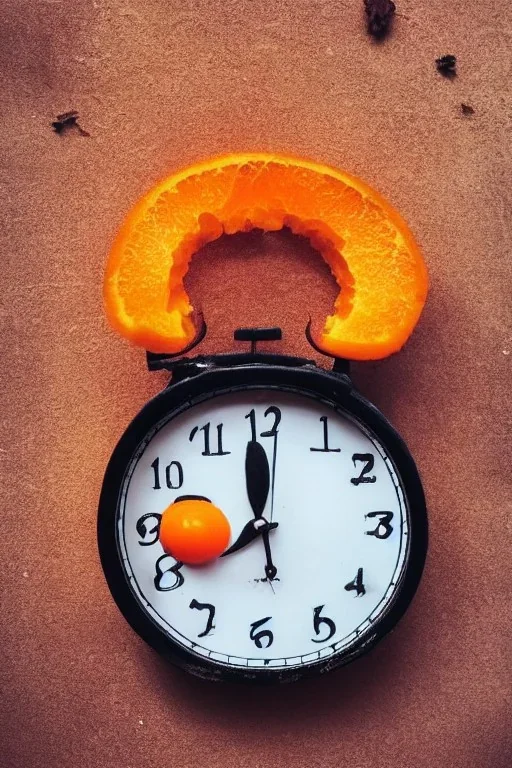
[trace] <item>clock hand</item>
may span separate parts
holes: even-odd
[[[260,536],[278,527],[278,522],[270,523],[268,522],[262,517],[255,520],[249,521],[244,527],[236,540],[220,557],[224,557],[242,549]]]
[[[274,501],[275,491],[275,476],[276,470],[277,448],[277,444],[278,432],[276,431],[274,435],[274,442],[273,455],[271,477],[271,501],[270,520],[273,520]]]
[[[256,519],[261,518],[267,501],[270,485],[270,476],[268,460],[265,451],[259,442],[253,441],[249,441],[247,446],[245,466],[246,476],[246,483],[248,498],[254,515]]]
[[[269,532],[265,530],[262,534],[266,557],[265,574],[270,583],[277,575],[277,569],[272,560],[269,538]]]
[[[270,471],[266,453],[261,444],[254,440],[248,442],[247,446],[245,466],[246,474],[246,484],[249,502],[256,520],[262,518],[270,488]],[[269,530],[262,530],[262,536],[266,557],[265,573],[270,582],[277,576],[277,569],[272,561],[271,551],[269,539]]]

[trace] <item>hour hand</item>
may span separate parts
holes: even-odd
[[[245,467],[247,492],[250,505],[254,515],[257,519],[262,517],[266,504],[270,486],[270,474],[268,461],[265,450],[261,444],[255,441],[250,441],[247,445]]]
[[[255,539],[264,533],[266,533],[278,527],[278,522],[268,522],[263,518],[261,517],[257,519],[250,521],[245,525],[236,541],[221,555],[222,558],[243,548],[249,544]]]

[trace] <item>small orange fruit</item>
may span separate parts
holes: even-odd
[[[178,353],[194,339],[193,308],[182,282],[192,255],[207,243],[225,234],[259,228],[269,231],[287,227],[299,235],[306,236],[327,262],[341,290],[316,342],[326,354],[344,358],[362,360],[383,358],[399,350],[412,332],[422,310],[428,290],[427,272],[419,247],[401,216],[381,195],[360,180],[343,171],[298,158],[260,153],[243,153],[212,159],[174,174],[148,192],[130,211],[113,245],[105,272],[104,295],[107,317],[114,328],[125,337],[153,352]]]
[[[202,564],[220,556],[226,548],[230,538],[231,532],[229,521],[221,510],[208,500],[196,498],[175,501],[163,512],[160,525],[159,538],[165,552],[180,561],[187,564]]]

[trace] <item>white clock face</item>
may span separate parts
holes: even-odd
[[[288,668],[313,664],[357,644],[392,604],[404,572],[408,547],[408,514],[400,479],[380,442],[345,413],[305,396],[279,390],[251,390],[212,398],[160,423],[145,439],[126,474],[117,521],[118,542],[127,578],[140,605],[167,636],[198,656],[235,668]],[[267,555],[262,535],[240,550],[202,566],[177,566],[175,559],[163,552],[158,536],[159,516],[173,501],[186,494],[206,497],[224,512],[230,523],[233,543],[247,523],[255,518],[248,496],[245,467],[247,443],[256,440],[266,452],[270,474],[270,489],[262,517],[279,525],[268,533],[271,560],[278,572],[271,581],[266,576]]]

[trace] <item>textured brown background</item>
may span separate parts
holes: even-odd
[[[402,0],[392,39],[378,46],[366,38],[360,0],[109,0],[1,0],[0,56],[2,72],[2,395],[2,627],[0,762],[3,768],[163,768],[314,766],[365,768],[505,768],[510,762],[510,560],[506,510],[510,454],[506,444],[512,341],[507,334],[510,230],[511,18],[509,0]],[[355,367],[358,387],[379,405],[405,436],[423,474],[430,509],[431,545],[426,573],[414,604],[395,632],[369,657],[324,679],[273,691],[211,686],[166,667],[126,625],[106,590],[96,551],[95,514],[103,470],[116,440],[142,404],[162,387],[166,377],[145,371],[143,354],[111,334],[103,318],[100,289],[108,246],[127,209],[156,180],[191,161],[235,149],[286,151],[333,164],[360,175],[387,196],[405,216],[423,247],[433,286],[422,321],[404,352],[384,362]],[[310,355],[302,333],[310,309],[317,318],[328,311],[336,289],[323,263],[299,240],[279,234],[243,236],[211,245],[192,265],[188,285],[203,305],[212,332],[203,350],[228,349],[235,324],[280,323],[287,334],[282,349]],[[92,138],[54,135],[49,125],[56,112],[77,108]],[[434,58],[447,52],[459,56],[459,76],[451,83],[435,73]],[[476,108],[473,118],[460,115],[461,101]]]

